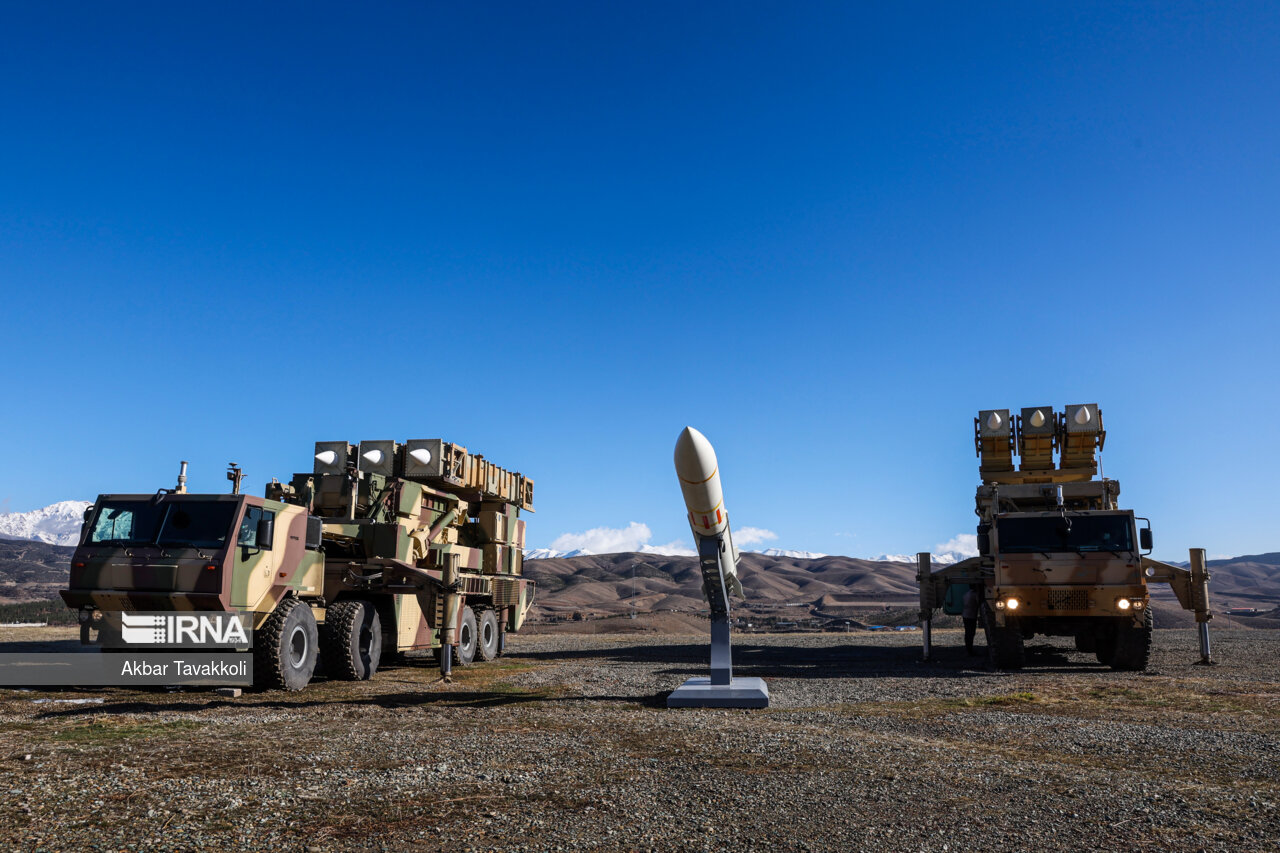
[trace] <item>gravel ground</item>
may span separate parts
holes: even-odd
[[[1216,632],[1217,667],[1199,667],[1193,631],[1157,631],[1152,667],[1144,674],[1114,673],[1062,645],[1033,641],[1029,668],[1017,674],[996,673],[963,653],[956,632],[937,633],[934,663],[919,662],[919,634],[757,635],[735,637],[736,673],[766,677],[773,701],[766,711],[666,710],[665,694],[690,675],[705,674],[706,638],[622,635],[511,637],[506,659],[461,670],[445,685],[425,660],[385,670],[364,684],[318,682],[299,694],[249,693],[235,700],[197,691],[0,691],[0,848],[88,850],[713,850],[1280,850],[1280,631]]]

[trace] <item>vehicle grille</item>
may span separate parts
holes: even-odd
[[[493,578],[493,599],[495,607],[514,606],[519,604],[520,585],[518,580],[501,578]]]
[[[1057,610],[1088,610],[1088,590],[1051,590],[1048,592],[1047,605],[1048,609]]]

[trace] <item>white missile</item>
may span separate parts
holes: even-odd
[[[723,553],[728,557],[725,567],[729,589],[741,595],[742,589],[736,573],[740,555],[733,543],[714,449],[706,437],[693,427],[686,427],[680,435],[675,446],[674,461],[695,540],[706,538],[720,538],[727,546]]]

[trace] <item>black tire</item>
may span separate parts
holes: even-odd
[[[497,617],[493,610],[487,609],[481,612],[478,621],[478,650],[481,658],[485,661],[492,661],[498,656],[499,652],[500,631]]]
[[[469,666],[475,659],[478,643],[477,619],[471,607],[463,607],[462,616],[457,632],[456,643],[454,647],[454,663],[459,666]]]
[[[1149,663],[1153,620],[1152,613],[1149,609],[1144,612],[1141,626],[1135,626],[1128,620],[1117,629],[1114,652],[1110,663],[1112,670],[1129,671],[1144,671]]]
[[[1094,636],[1094,653],[1097,661],[1102,664],[1110,665],[1114,657],[1117,641],[1115,628],[1109,625],[1097,627]]]
[[[261,628],[254,633],[254,681],[260,687],[290,691],[300,690],[307,686],[315,671],[318,655],[318,633],[316,621],[310,607],[296,598],[287,598],[280,602]]]
[[[376,672],[381,658],[383,637],[380,617],[372,602],[345,599],[327,609],[322,650],[325,672],[329,677],[344,680],[368,680]]]
[[[996,625],[993,610],[985,605],[983,609],[984,626],[988,647],[990,663],[996,668],[1002,670],[1014,670],[1021,669],[1025,661],[1025,649],[1023,637],[1019,626],[1010,619],[1006,618],[1006,625],[1002,627]]]

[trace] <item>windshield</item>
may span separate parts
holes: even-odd
[[[139,545],[149,544],[174,547],[219,548],[225,543],[237,505],[231,501],[163,501],[159,503],[148,501],[110,501],[99,506],[87,542],[94,544]]]
[[[998,544],[1000,553],[1059,552],[1063,551],[1076,552],[1110,551],[1123,552],[1133,551],[1130,518],[1122,515],[1107,515],[1099,516],[1068,514],[1065,518],[1057,516],[997,519]]]

